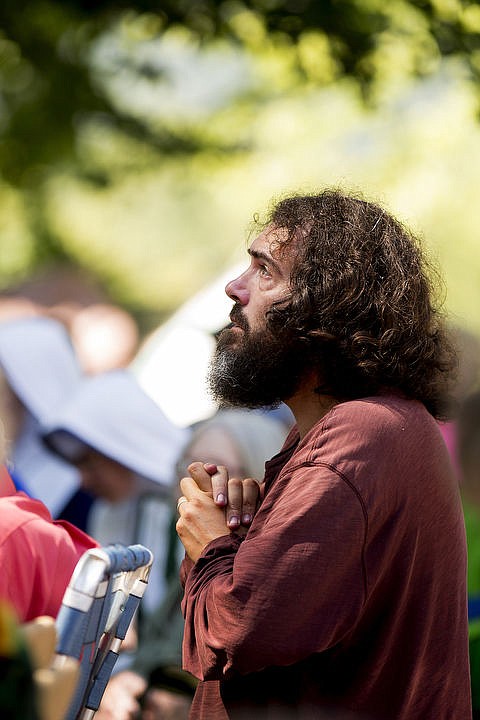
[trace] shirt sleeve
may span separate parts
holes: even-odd
[[[0,565],[3,577],[0,584],[1,596],[12,605],[20,622],[28,621],[41,615],[57,616],[64,593],[76,564],[83,552],[98,545],[92,538],[68,523],[54,523],[33,515],[29,520],[21,524],[5,538],[0,547]]]
[[[210,543],[186,577],[183,605],[185,624],[183,651],[184,668],[200,679],[221,679],[235,672],[243,674],[258,671],[269,666],[296,663],[314,653],[323,651],[335,645],[352,629],[365,600],[366,586],[364,562],[366,515],[361,499],[349,483],[330,466],[299,467],[283,484],[282,490],[268,493],[245,539],[232,535],[219,538]]]

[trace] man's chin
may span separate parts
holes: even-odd
[[[245,331],[237,325],[233,325],[223,329],[218,337],[218,347],[222,350],[236,345],[243,341],[245,335]]]

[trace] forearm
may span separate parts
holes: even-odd
[[[365,599],[362,556],[364,537],[363,517],[355,503],[345,501],[346,526],[341,529],[332,524],[329,501],[321,511],[314,497],[310,497],[308,506],[296,512],[257,515],[251,531],[243,541],[233,536],[220,538],[209,544],[187,577],[183,604],[185,627],[183,651],[185,669],[201,679],[220,679],[234,672],[246,674],[271,665],[290,664],[332,646],[354,623]],[[339,601],[338,586],[344,587]]]

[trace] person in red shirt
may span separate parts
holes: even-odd
[[[19,622],[26,622],[43,615],[57,616],[64,593],[78,560],[85,551],[99,545],[96,541],[70,523],[63,521],[54,521],[45,505],[41,501],[31,498],[24,493],[16,490],[5,466],[0,468],[0,599],[8,602],[15,612]]]
[[[194,720],[293,720],[471,720],[467,614],[465,530],[457,482],[437,422],[449,406],[448,388],[454,368],[454,354],[434,300],[430,272],[417,240],[381,206],[333,189],[317,194],[281,199],[249,248],[250,266],[225,288],[234,303],[230,325],[220,334],[209,380],[215,399],[226,405],[256,407],[287,403],[297,421],[279,454],[267,464],[261,499],[253,518],[241,508],[241,483],[227,477],[225,468],[193,463],[181,484],[177,530],[187,553],[182,568],[184,618],[183,667],[199,679],[190,717]],[[248,496],[253,484],[243,484]]]

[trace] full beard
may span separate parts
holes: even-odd
[[[243,325],[241,331],[226,328],[220,333],[215,353],[210,364],[208,382],[211,395],[219,405],[237,407],[258,408],[262,407],[273,408],[292,397],[297,390],[306,368],[306,359],[302,356],[301,345],[285,332],[273,334],[266,328],[258,331],[251,331]]]

